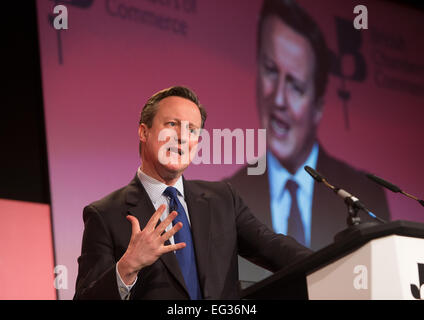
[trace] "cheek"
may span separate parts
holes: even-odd
[[[272,86],[270,80],[260,75],[259,74],[257,81],[257,93],[256,91],[257,99],[257,105],[260,118],[261,122],[264,127],[267,127],[268,115],[269,111],[268,110],[270,107],[268,102],[272,93]]]
[[[314,115],[314,106],[311,101],[310,97],[300,97],[295,94],[289,94],[288,99],[293,120],[297,123],[301,123],[305,124],[310,123],[311,119],[313,119]]]
[[[314,121],[315,117],[315,110],[311,108],[307,105],[303,105],[300,109],[296,116],[295,121],[296,125],[295,126],[297,139],[302,139],[300,140],[306,139],[311,136],[312,132],[314,132],[316,125]]]
[[[265,98],[271,95],[274,90],[274,82],[271,77],[268,77],[260,73],[258,77],[258,85],[260,97]]]
[[[199,138],[190,138],[189,145],[188,143],[189,147],[189,151],[191,152],[194,152],[197,148],[199,140],[197,139]]]
[[[173,129],[168,128],[164,128],[160,130],[155,137],[156,141],[154,143],[161,146],[167,143],[170,143],[171,139],[172,141],[176,141],[178,137],[178,136],[177,132]]]
[[[307,104],[299,102],[300,103],[293,103],[292,106],[292,111],[293,119],[294,119],[296,123],[303,123],[307,122],[307,118],[308,110]]]
[[[149,146],[148,148],[152,156],[155,157],[159,156],[162,146],[169,142],[169,131],[168,133],[166,129],[165,130],[161,130],[151,131],[148,137],[147,145]]]

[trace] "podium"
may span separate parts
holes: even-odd
[[[354,229],[330,245],[314,253],[305,259],[287,267],[242,291],[242,299],[262,299],[271,300],[275,299],[348,300],[358,299],[363,300],[375,299],[380,300],[424,299],[424,224],[415,222],[399,220],[393,222]]]

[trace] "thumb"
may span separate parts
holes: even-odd
[[[131,215],[127,215],[126,217],[129,222],[131,223],[132,227],[132,235],[134,235],[139,232],[140,232],[140,227],[139,222],[137,218]]]

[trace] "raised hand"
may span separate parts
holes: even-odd
[[[174,220],[177,215],[176,211],[171,212],[166,219],[165,219],[156,227],[158,221],[166,207],[165,205],[161,205],[158,209],[152,216],[143,230],[140,230],[139,220],[135,216],[128,215],[127,218],[131,223],[132,227],[132,235],[127,250],[118,262],[118,271],[122,279],[127,285],[133,283],[136,278],[138,272],[143,268],[152,264],[163,254],[184,248],[187,245],[183,242],[172,245],[164,245],[164,242],[171,237],[183,227],[182,223],[178,222],[169,231],[164,232],[167,226]]]

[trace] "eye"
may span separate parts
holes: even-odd
[[[263,67],[266,74],[277,74],[278,72],[278,71],[275,67],[270,65],[264,64]]]
[[[290,86],[297,94],[302,95],[305,93],[305,89],[303,85],[299,83],[298,82],[298,81],[291,76],[288,76],[287,78],[287,82],[288,82]]]
[[[195,128],[189,128],[190,134],[197,135],[198,135],[199,129]]]
[[[262,62],[262,67],[265,74],[270,75],[278,75],[278,70],[274,63],[268,60],[264,59]]]
[[[176,123],[174,121],[171,121],[167,122],[167,126],[168,125],[172,127],[176,126]]]
[[[301,95],[305,94],[304,93],[304,89],[296,84],[292,84],[293,89],[298,93]]]

